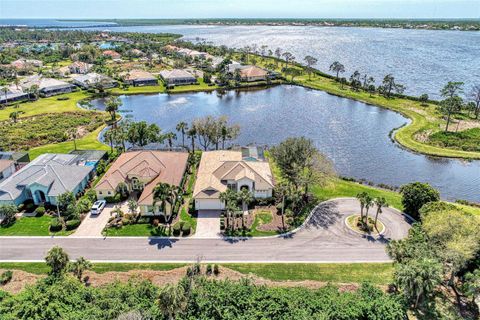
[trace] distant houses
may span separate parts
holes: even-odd
[[[32,86],[36,85],[41,96],[48,97],[55,95],[72,92],[74,88],[72,84],[59,80],[52,78],[43,77],[42,75],[34,75],[24,79],[20,82],[20,86],[21,86],[24,92],[25,92],[32,88]]]
[[[120,75],[123,80],[124,83],[135,86],[153,86],[158,85],[158,79],[152,74],[146,71],[142,70],[131,70],[121,73]]]
[[[14,84],[10,86],[0,87],[0,104],[2,105],[10,103],[15,102],[23,101],[29,99],[30,95],[27,93],[22,91],[21,87],[17,88]]]
[[[72,74],[85,74],[89,73],[92,68],[93,68],[93,64],[91,64],[84,62],[78,61],[76,61],[74,62],[68,66],[69,72]]]
[[[188,153],[182,152],[170,152],[162,151],[145,150],[141,151],[131,151],[121,154],[98,183],[95,188],[98,199],[102,199],[115,196],[116,192],[138,193],[138,204],[142,215],[149,216],[162,215],[166,213],[162,211],[160,202],[154,200],[154,188],[160,183],[165,183],[171,186],[180,187],[182,184],[188,161]]]
[[[87,73],[89,74],[76,75],[72,77],[73,83],[85,89],[89,89],[101,85],[104,89],[113,88],[119,84],[115,80],[107,76],[101,74],[95,73]]]
[[[10,176],[0,183],[0,204],[10,204],[19,205],[28,200],[32,201],[36,204],[46,203],[52,205],[56,205],[58,197],[65,192],[71,192],[76,195],[84,190],[87,186],[90,179],[93,175],[94,167],[93,163],[81,162],[78,161],[78,155],[72,154],[43,154]]]
[[[9,64],[18,72],[22,74],[24,74],[28,73],[32,69],[42,67],[43,65],[42,61],[33,59],[26,59],[22,58],[14,61]]]
[[[176,69],[172,70],[164,70],[160,72],[160,75],[164,82],[168,85],[185,85],[198,83],[197,82],[196,78],[192,74],[185,70],[179,69]]]

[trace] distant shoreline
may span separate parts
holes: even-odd
[[[328,27],[353,27],[405,29],[440,30],[471,31],[480,31],[480,19],[55,19],[55,21],[64,22],[91,22],[94,24],[87,26],[20,26],[22,25],[2,26],[5,27],[48,28],[80,28],[103,27],[115,28],[116,27],[167,25],[196,25],[219,26],[305,26]]]
[[[113,23],[120,27],[131,26],[173,25],[199,25],[222,26],[306,26],[329,27],[367,27],[388,28],[411,29],[442,30],[473,31],[480,31],[480,19],[443,19],[439,20],[431,19],[101,19],[102,22]],[[99,22],[99,18],[95,20],[60,20],[63,21],[95,21]]]

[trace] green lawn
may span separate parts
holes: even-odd
[[[126,225],[119,228],[109,228],[105,235],[113,237],[118,235],[119,237],[124,236],[146,237],[153,236],[167,236],[168,228],[164,227],[154,227],[148,223],[140,223],[136,224]]]
[[[312,187],[312,191],[319,199],[323,201],[334,198],[341,197],[354,197],[361,192],[368,192],[373,197],[385,197],[389,205],[397,209],[402,210],[401,197],[399,193],[387,190],[379,189],[354,182],[347,181],[337,178],[329,180],[323,187],[317,186]]]
[[[177,263],[94,263],[92,269],[94,271],[98,273],[113,272],[125,272],[131,270],[149,270],[166,271],[185,266],[185,264]],[[0,268],[3,269],[16,270],[20,270],[31,273],[36,274],[47,274],[50,268],[43,262],[38,262],[26,263],[20,262],[16,263],[14,262],[10,262],[6,263],[0,262]]]
[[[389,263],[352,263],[344,264],[340,263],[316,264],[303,264],[299,263],[285,264],[275,264],[261,263],[257,264],[249,263],[244,264],[225,264],[224,266],[245,274],[251,273],[261,277],[276,281],[285,281],[289,280],[293,281],[312,280],[336,283],[359,283],[363,281],[368,281],[373,283],[386,285],[392,281],[393,269],[393,265]]]
[[[218,89],[218,85],[209,86],[204,82],[202,78],[198,78],[198,84],[196,85],[187,85],[175,86],[175,88],[167,90],[168,93],[176,93],[186,92],[207,91],[212,91]]]
[[[126,94],[124,95],[133,94],[148,94],[161,93],[165,93],[166,91],[164,86],[160,84],[161,85],[155,86],[148,86],[134,87],[132,86],[127,89],[117,88],[110,90],[110,92],[117,95],[121,95]]]
[[[50,144],[30,149],[29,152],[30,158],[33,159],[44,153],[67,153],[74,150],[74,145],[73,141],[67,141],[62,143]],[[104,126],[102,126],[97,129],[84,136],[84,137],[76,141],[77,149],[92,150],[111,150],[108,146],[98,141],[97,137],[99,133],[103,130]]]
[[[9,116],[11,112],[16,111],[20,111],[25,112],[19,116],[20,118],[25,117],[48,113],[60,113],[72,111],[78,111],[77,102],[88,97],[88,95],[81,91],[45,98],[41,98],[36,101],[32,102],[27,102],[18,104],[18,107],[12,106],[2,109],[0,109],[0,121],[9,120]],[[63,98],[68,96],[69,100],[58,100],[58,98]]]
[[[0,226],[0,236],[48,236],[52,235],[61,236],[67,236],[75,231],[63,231],[52,233],[49,230],[50,223],[52,218],[47,215],[39,217],[23,217],[19,219],[12,225],[8,227]]]

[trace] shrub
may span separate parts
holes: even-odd
[[[73,230],[75,229],[80,225],[81,221],[76,219],[72,220],[70,220],[66,222],[66,229],[69,230]]]
[[[46,207],[41,206],[39,207],[38,207],[35,209],[36,217],[40,217],[44,215],[46,211],[45,208]]]
[[[214,264],[213,268],[213,272],[216,276],[217,275],[220,273],[219,270],[219,266],[216,264]]]
[[[152,220],[152,225],[155,227],[157,227],[160,223],[159,219],[156,218]]]
[[[182,232],[182,235],[186,236],[190,234],[191,230],[191,224],[189,222],[185,222],[182,226],[181,228]]]
[[[24,207],[25,211],[30,212],[32,212],[34,209],[35,205],[32,203],[26,203]]]
[[[9,270],[5,271],[0,275],[0,283],[1,285],[5,285],[9,282],[10,282],[13,276],[13,272]]]
[[[424,205],[430,202],[440,201],[440,196],[438,191],[432,187],[427,183],[414,182],[404,185],[400,188],[400,192],[402,195],[402,203],[404,207],[404,212],[416,219],[420,218],[419,217],[419,211],[422,207]]]
[[[69,100],[69,97],[58,97],[57,100],[60,101],[64,101]]]
[[[16,220],[17,207],[14,205],[0,205],[0,214],[3,218],[2,222],[0,223],[3,225],[9,225],[13,224]]]
[[[177,222],[173,227],[172,230],[173,230],[173,234],[174,236],[178,236],[180,235],[181,227],[180,223]]]
[[[78,201],[77,204],[78,211],[81,213],[85,213],[89,212],[90,209],[92,205],[92,203],[89,198],[85,197],[84,197]]]
[[[212,273],[212,265],[210,264],[208,264],[206,268],[206,273],[207,275],[211,275]]]
[[[57,232],[62,230],[63,226],[60,220],[56,217],[54,219],[53,217],[50,223],[50,231],[53,232]]]
[[[108,203],[117,203],[121,202],[122,198],[121,200],[121,195],[120,193],[116,193],[118,194],[114,194],[116,195],[112,197],[105,197],[105,201]]]

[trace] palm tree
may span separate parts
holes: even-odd
[[[175,133],[173,132],[167,132],[164,137],[167,141],[168,142],[169,150],[172,151],[173,141],[174,139],[175,141],[177,137]]]
[[[360,203],[360,218],[362,222],[363,220],[363,214],[365,206],[365,199],[367,195],[367,193],[365,192],[361,192],[356,195],[356,197],[359,201]]]
[[[178,192],[176,187],[171,185],[167,183],[160,183],[156,185],[153,192],[154,194],[154,206],[157,201],[160,202],[160,207],[165,217],[165,221],[169,221],[172,215],[175,202],[178,196]],[[167,203],[168,203],[170,207],[167,213]]]
[[[114,134],[113,129],[108,129],[110,130],[105,131],[104,135],[104,139],[110,146],[112,154],[113,152],[113,143],[115,139],[114,138]]]
[[[74,146],[74,150],[76,151],[77,149],[76,140],[78,133],[77,128],[70,128],[69,130],[68,128],[67,134],[68,138],[73,140]]]
[[[19,115],[25,113],[22,111],[14,111],[9,114],[9,118],[15,123],[17,123]]]
[[[364,200],[365,212],[365,216],[364,223],[367,230],[369,230],[368,227],[368,215],[370,207],[373,205],[374,201],[374,199],[368,194],[366,194]]]
[[[179,122],[176,127],[176,130],[182,134],[182,147],[185,148],[185,134],[188,129],[188,125],[187,123],[182,121],[183,122]]]
[[[116,113],[118,110],[118,109],[122,104],[122,102],[118,96],[111,96],[107,98],[105,104],[106,105],[105,110],[106,112],[110,113],[111,117],[111,120],[114,124],[116,121]]]
[[[188,129],[187,134],[187,136],[191,139],[192,151],[193,153],[195,150],[195,140],[197,136],[197,130],[195,126],[193,125]]]
[[[329,69],[330,71],[334,71],[336,74],[336,78],[338,82],[339,79],[339,73],[341,73],[345,72],[345,68],[344,65],[337,61],[336,61],[331,64]]]
[[[87,260],[83,257],[79,257],[75,262],[70,263],[68,268],[70,272],[72,272],[77,278],[80,282],[82,280],[83,274],[86,270],[89,270],[92,266],[92,264]]]
[[[230,223],[230,218],[233,217],[233,213],[238,209],[237,206],[237,196],[236,192],[230,189],[228,189],[224,192],[220,193],[219,197],[220,201],[224,202],[226,212],[227,220],[227,228],[229,228],[233,229],[233,223]]]
[[[187,305],[187,298],[185,290],[182,285],[178,285],[168,284],[161,290],[158,299],[158,304],[160,309],[164,316],[171,320],[178,318],[178,316],[182,314],[185,309]]]
[[[66,268],[69,262],[69,256],[61,247],[55,246],[49,250],[47,256],[45,257],[46,263],[50,268],[50,275],[57,277],[62,275]]]
[[[248,206],[254,199],[253,195],[252,194],[248,189],[244,188],[239,192],[238,197],[239,199],[242,203],[242,211],[241,215],[242,221],[242,227],[243,229],[245,225],[244,220],[244,212],[248,210]]]
[[[378,231],[377,224],[379,214],[383,213],[382,208],[388,207],[389,205],[384,197],[378,197],[376,198],[375,198],[374,202],[377,207],[375,218],[375,222],[374,224],[377,231]]]

